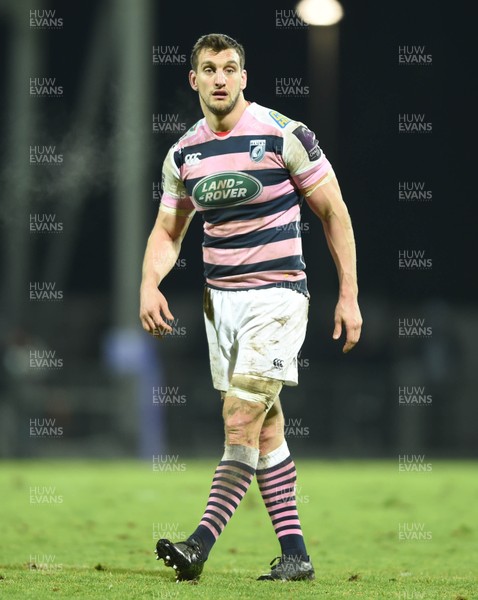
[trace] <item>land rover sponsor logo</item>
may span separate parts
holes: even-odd
[[[210,208],[218,208],[228,206],[234,206],[254,199],[259,196],[263,188],[262,184],[254,177],[242,172],[222,172],[202,178],[193,188],[192,195],[197,204],[203,207]]]

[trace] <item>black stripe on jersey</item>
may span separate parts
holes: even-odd
[[[307,280],[305,276],[304,278],[293,282],[285,280],[283,281],[265,284],[261,286],[233,288],[220,286],[221,280],[216,280],[217,286],[209,282],[206,285],[212,289],[224,290],[230,292],[242,291],[252,289],[259,289],[282,288],[290,289],[309,297],[309,293],[307,287]]]
[[[265,140],[265,151],[282,155],[283,147],[283,138],[279,136],[269,135],[249,135],[245,136],[234,136],[227,139],[214,139],[203,143],[186,146],[182,148],[174,153],[174,160],[179,169],[184,164],[186,154],[202,153],[200,159],[203,159],[215,156],[234,153],[249,153],[250,149],[250,141],[257,140]]]
[[[290,173],[288,169],[282,168],[274,168],[272,169],[263,169],[251,170],[231,171],[235,173],[242,173],[247,174],[259,180],[263,186],[270,186],[282,183],[290,178]],[[200,177],[198,178],[187,178],[184,182],[186,188],[189,196],[192,196],[192,192],[195,185],[205,177]]]
[[[300,226],[300,222],[292,222],[286,224],[266,229],[243,234],[234,235],[229,237],[215,237],[204,234],[204,247],[213,248],[230,249],[254,247],[283,240],[301,237]]]
[[[175,151],[173,155],[173,158],[176,165],[179,170],[184,163],[184,156],[181,148],[179,151]]]
[[[305,264],[301,255],[293,255],[276,259],[249,264],[231,265],[217,265],[204,262],[205,272],[205,276],[210,279],[214,279],[227,276],[247,274],[265,271],[298,271],[305,268]]]
[[[212,224],[217,224],[230,221],[243,220],[248,220],[268,216],[288,210],[293,206],[301,203],[301,198],[296,191],[294,191],[269,201],[257,204],[246,203],[235,207],[205,210],[200,213],[205,221]]]

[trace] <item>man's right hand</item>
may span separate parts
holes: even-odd
[[[172,327],[163,319],[173,320],[174,318],[169,309],[167,300],[154,284],[142,284],[140,292],[140,318],[143,328],[155,337],[162,338],[168,333],[172,333]]]

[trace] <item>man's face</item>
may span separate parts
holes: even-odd
[[[228,49],[216,53],[208,49],[204,49],[199,54],[197,71],[190,71],[189,78],[191,86],[198,92],[203,105],[214,115],[221,116],[229,114],[234,108],[242,91],[246,87],[247,79],[246,71],[240,68],[239,56],[236,50]]]

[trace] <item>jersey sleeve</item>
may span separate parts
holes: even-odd
[[[183,182],[180,177],[179,169],[174,158],[176,148],[173,146],[169,151],[164,161],[162,173],[162,195],[161,199],[160,210],[180,216],[192,217],[195,212],[195,208],[187,192]]]
[[[300,190],[307,188],[317,183],[329,173],[332,171],[332,167],[319,145],[314,133],[302,123],[294,121],[289,123],[284,131],[284,138],[283,159],[285,164],[289,171],[294,182]]]

